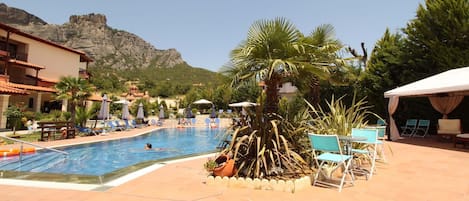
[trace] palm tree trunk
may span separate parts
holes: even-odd
[[[309,101],[311,105],[315,106],[315,107],[319,105],[320,101],[320,87],[319,80],[315,77],[314,76],[310,84],[310,88],[309,95],[310,99]]]
[[[75,127],[76,111],[76,104],[72,102],[70,106],[71,106],[70,111],[71,116],[71,120],[73,127]]]
[[[270,79],[265,81],[266,87],[266,94],[265,107],[264,109],[265,113],[277,113],[278,111],[279,96],[278,91],[278,86],[280,82],[280,75],[276,74],[273,74]]]

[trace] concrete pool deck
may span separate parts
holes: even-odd
[[[361,177],[356,181],[354,186],[345,187],[340,193],[335,189],[312,186],[295,193],[222,187],[205,184],[207,175],[203,167],[206,157],[202,157],[165,163],[156,168],[115,185],[96,185],[89,189],[70,189],[58,188],[65,185],[61,183],[45,183],[39,182],[34,186],[26,186],[20,183],[16,184],[5,179],[0,179],[0,200],[46,200],[50,201],[79,200],[91,201],[122,200],[144,201],[149,200],[200,200],[204,201],[221,200],[267,200],[271,201],[282,200],[387,200],[411,200],[415,201],[426,200],[440,200],[465,201],[469,200],[469,149],[460,148],[454,148],[452,143],[439,142],[431,137],[423,139],[410,138],[386,143],[393,152],[387,150],[387,157],[388,163],[378,163],[377,172],[372,179],[367,181]],[[44,146],[54,146],[135,136],[158,128],[156,127],[146,127],[122,132],[115,132],[106,136],[100,136],[80,137],[75,139],[46,142],[40,142]]]

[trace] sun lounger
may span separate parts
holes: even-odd
[[[115,123],[116,122],[110,121],[109,120],[108,125],[111,129],[110,128],[111,133],[113,131],[121,131],[125,130],[125,128],[116,126]]]
[[[130,123],[129,122],[128,120],[124,120],[125,128],[127,129],[131,129],[136,127]]]

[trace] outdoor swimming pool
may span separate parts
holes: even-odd
[[[211,152],[215,151],[220,139],[216,136],[222,136],[225,130],[221,129],[205,128],[191,128],[175,129],[162,129],[135,137],[63,147],[57,149],[62,150],[69,153],[69,157],[65,157],[61,154],[47,150],[40,150],[35,154],[29,155],[25,155],[22,162],[18,163],[18,158],[5,158],[0,161],[0,168],[3,176],[10,175],[9,177],[30,177],[33,179],[39,177],[53,178],[55,175],[64,178],[74,178],[71,180],[79,180],[85,183],[93,183],[98,180],[99,182],[120,176],[144,167],[160,162],[171,159]],[[147,143],[151,143],[154,149],[152,150],[145,150],[143,146]],[[98,177],[99,179],[92,179]]]

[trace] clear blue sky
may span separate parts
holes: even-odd
[[[234,0],[230,1],[216,0],[127,0],[77,0],[73,1],[57,0],[3,0],[8,6],[22,9],[38,17],[51,24],[62,24],[69,21],[69,15],[79,15],[93,13],[106,14],[108,26],[136,34],[159,49],[175,48],[181,53],[184,60],[192,66],[206,68],[213,71],[218,71],[221,66],[228,62],[230,51],[245,39],[247,31],[253,22],[262,19],[273,19],[277,17],[284,17],[288,19],[305,34],[309,34],[316,27],[322,24],[332,24],[336,31],[336,37],[348,46],[360,50],[360,43],[364,41],[369,54],[377,40],[381,38],[386,28],[394,32],[405,27],[409,20],[414,19],[417,8],[420,3],[424,4],[424,0],[329,0],[325,1],[303,0]]]

